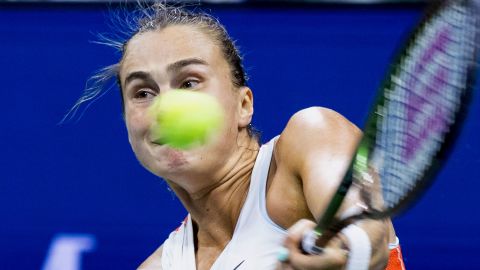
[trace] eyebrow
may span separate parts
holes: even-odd
[[[208,66],[207,62],[201,59],[197,58],[190,58],[186,59],[180,60],[179,61],[172,63],[167,66],[167,72],[170,73],[175,73],[179,71],[181,69],[189,65],[204,65]],[[126,78],[125,81],[125,86],[132,81],[138,79],[146,81],[148,83],[156,85],[156,83],[152,76],[148,72],[140,71],[130,73]]]
[[[183,59],[168,65],[167,68],[167,72],[171,73],[175,73],[179,71],[181,69],[189,65],[203,65],[208,66],[208,63],[205,61],[199,58],[189,58],[187,59]]]
[[[125,86],[126,86],[132,81],[138,79],[145,81],[150,84],[156,85],[156,83],[152,76],[148,73],[143,71],[135,71],[137,72],[133,72],[128,75],[125,80]]]

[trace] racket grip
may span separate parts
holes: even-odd
[[[314,230],[311,230],[306,232],[303,236],[301,244],[301,248],[305,253],[315,255],[319,254],[323,252],[323,248],[318,246],[317,245],[316,243],[320,236],[318,232]]]
[[[371,244],[367,233],[361,228],[354,224],[350,224],[350,225],[342,229],[341,232],[348,240],[349,246],[348,259],[345,270],[368,270],[371,256]],[[324,242],[324,237],[330,235],[329,231],[324,235],[323,235],[315,230],[310,230],[303,235],[301,244],[301,248],[305,253],[315,255],[322,253],[324,249],[316,244],[319,242]],[[326,238],[331,239],[331,236]]]

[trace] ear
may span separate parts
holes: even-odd
[[[248,87],[244,86],[239,89],[239,104],[238,108],[239,112],[239,128],[243,128],[248,126],[251,123],[254,110],[253,107],[253,94],[252,90]]]

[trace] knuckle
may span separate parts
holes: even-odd
[[[294,243],[298,242],[297,237],[295,235],[289,234],[285,237],[284,243],[287,245],[296,244]]]

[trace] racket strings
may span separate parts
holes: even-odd
[[[383,164],[379,166],[380,174],[384,210],[395,207],[400,201],[411,193],[435,158],[441,147],[445,136],[449,131],[449,127],[454,123],[456,114],[460,106],[462,94],[466,88],[468,67],[472,59],[475,44],[474,39],[476,28],[475,18],[471,14],[467,6],[459,2],[452,2],[430,19],[418,33],[398,64],[396,71],[390,80],[388,89],[385,93],[385,103],[382,107],[378,108],[379,118],[376,150],[374,154]]]

